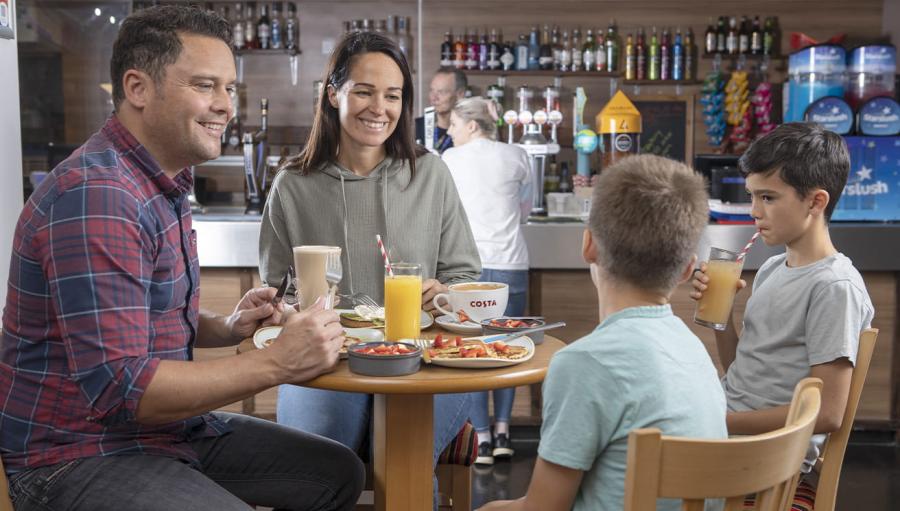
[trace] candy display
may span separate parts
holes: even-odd
[[[753,121],[757,128],[757,135],[763,135],[773,130],[776,125],[773,121],[772,108],[773,110],[772,89],[772,84],[768,82],[764,81],[757,86],[751,98]]]
[[[724,83],[725,85],[724,77],[720,71],[714,70],[707,75],[702,86],[701,91],[700,102],[702,106],[703,120],[706,130],[707,139],[710,146],[719,146],[723,143],[727,127],[726,123],[724,106],[725,100]]]

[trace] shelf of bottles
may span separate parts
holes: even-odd
[[[753,17],[752,21],[746,16],[742,16],[740,20],[733,16],[719,16],[715,26],[710,18],[705,32],[702,57],[706,59],[719,59],[732,58],[769,60],[784,59],[778,53],[780,47],[779,40],[779,33],[777,17],[766,17],[764,22],[760,22],[759,15]]]
[[[597,71],[564,71],[552,69],[550,70],[526,70],[522,71],[513,69],[509,70],[494,70],[464,69],[465,73],[472,76],[505,76],[509,77],[518,76],[530,77],[528,76],[543,77],[558,77],[562,78],[569,77],[575,77],[620,78],[623,76],[621,72]]]

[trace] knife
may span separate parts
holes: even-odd
[[[281,283],[278,288],[276,294],[272,300],[272,305],[277,305],[282,299],[285,293],[287,288],[293,272],[293,268],[289,267],[288,273],[285,274],[283,278]]]
[[[537,327],[526,329],[510,334],[502,334],[489,337],[483,339],[483,342],[488,343],[499,341],[505,342],[534,333],[566,326],[566,322],[556,322]]]

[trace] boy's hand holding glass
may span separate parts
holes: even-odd
[[[691,282],[693,289],[690,293],[690,297],[698,302],[695,314],[695,322],[718,330],[724,330],[731,316],[734,297],[736,293],[747,285],[745,280],[740,278],[740,262],[732,262],[731,267],[725,262],[716,262],[723,267],[713,268],[713,272],[710,271],[710,265],[706,262],[701,263],[699,269],[695,270]],[[733,291],[726,288],[731,287],[731,282],[735,282]]]

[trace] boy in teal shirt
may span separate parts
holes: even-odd
[[[543,390],[543,423],[537,461],[526,496],[516,501],[497,501],[484,506],[481,510],[570,509],[590,511],[622,510],[628,434],[632,429],[654,427],[667,435],[725,439],[725,399],[715,368],[701,342],[672,311],[668,300],[676,285],[689,279],[696,260],[695,249],[709,216],[704,181],[685,165],[660,157],[644,155],[631,157],[603,171],[594,189],[593,203],[582,249],[599,297],[599,326],[591,333],[558,352],[552,359]],[[680,509],[680,502],[661,500],[658,509]]]

